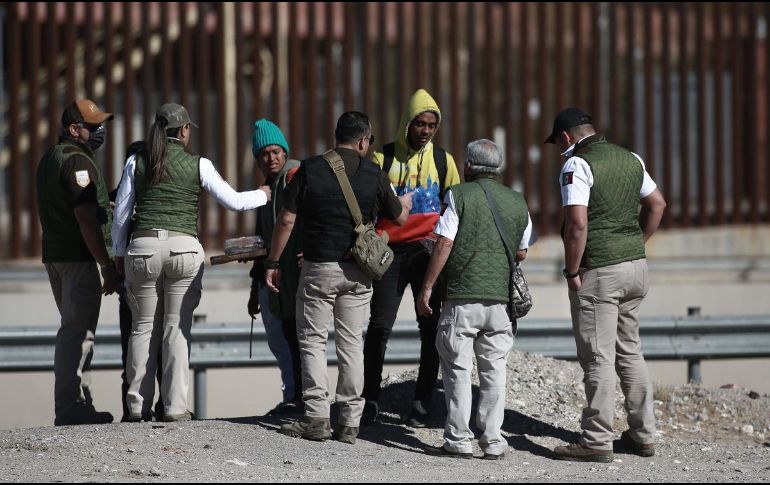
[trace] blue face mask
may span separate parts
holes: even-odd
[[[89,139],[87,143],[91,149],[95,151],[104,143],[106,134],[105,129],[101,126],[98,130],[91,132],[89,130]]]

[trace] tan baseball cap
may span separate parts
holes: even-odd
[[[81,99],[74,102],[84,122],[94,125],[97,125],[109,120],[113,120],[114,114],[101,111],[97,105],[92,101],[88,99]]]
[[[166,103],[161,106],[156,113],[156,119],[160,117],[165,118],[169,124],[165,127],[169,129],[182,127],[188,124],[198,128],[198,125],[192,122],[186,109],[184,106],[174,103]]]

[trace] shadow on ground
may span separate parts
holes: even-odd
[[[372,426],[364,426],[360,428],[359,439],[380,445],[422,454],[427,446],[440,445],[440,443],[426,443],[419,438],[414,429],[403,424],[411,408],[415,384],[414,380],[392,384],[384,388],[381,396],[379,422]],[[511,447],[518,451],[526,451],[538,456],[552,458],[551,450],[532,441],[529,437],[551,437],[567,442],[575,442],[579,437],[579,433],[551,425],[540,420],[511,409],[505,409],[502,431]],[[267,415],[217,419],[238,424],[256,425],[271,431],[277,431],[281,424],[288,422],[300,416],[270,416]],[[439,382],[431,404],[431,418],[428,428],[443,429],[447,413],[443,388]],[[472,385],[473,406],[471,416],[471,428],[477,440],[480,434],[475,425],[476,414],[475,410],[478,400],[478,385]],[[338,409],[337,404],[332,404],[331,409],[332,426],[336,421]]]

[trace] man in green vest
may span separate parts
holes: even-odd
[[[645,244],[658,228],[666,203],[639,156],[607,141],[595,131],[591,117],[578,108],[568,108],[557,115],[552,132],[544,143],[555,143],[566,160],[561,170],[560,181],[564,219],[562,234],[565,252],[564,277],[567,283],[578,359],[583,370],[587,405],[582,414],[582,435],[578,442],[554,448],[554,456],[558,459],[576,461],[613,462],[613,429],[616,377],[617,370],[624,396],[629,429],[621,434],[621,444],[627,451],[645,457],[654,456],[655,421],[653,411],[653,390],[641,349],[638,318],[640,305],[649,288],[646,263]]]
[[[113,118],[113,114],[100,111],[93,101],[82,99],[75,102],[63,111],[60,141],[45,153],[36,168],[38,213],[42,229],[42,259],[47,271],[55,300],[61,315],[61,326],[57,334],[54,365],[55,383],[55,425],[99,424],[112,422],[113,418],[109,412],[97,412],[92,405],[88,384],[88,368],[93,352],[94,337],[99,315],[102,294],[109,295],[117,290],[118,280],[110,252],[111,211],[106,185],[95,162],[94,152],[103,144],[105,137],[104,123]],[[95,261],[101,269],[102,283]]]
[[[473,458],[472,443],[474,435],[469,426],[471,411],[471,375],[475,353],[480,383],[477,422],[481,435],[478,443],[484,453],[483,459],[496,460],[504,457],[507,443],[501,433],[506,399],[506,366],[508,354],[513,344],[515,327],[507,312],[511,274],[508,251],[513,259],[520,261],[525,258],[527,249],[534,241],[527,205],[522,195],[496,181],[503,168],[503,155],[495,143],[484,138],[468,144],[466,151],[465,173],[466,183],[449,187],[444,199],[445,207],[434,231],[438,237],[417,302],[418,314],[428,316],[432,314],[430,299],[439,274],[444,271],[447,281],[447,296],[441,309],[435,346],[439,353],[448,413],[442,446],[426,448],[429,454],[457,458]]]

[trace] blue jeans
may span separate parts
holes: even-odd
[[[295,397],[295,388],[294,369],[290,347],[284,333],[283,324],[282,320],[274,315],[270,310],[269,305],[269,293],[271,290],[264,285],[259,291],[259,299],[260,311],[268,342],[269,348],[275,357],[281,374],[283,399],[284,402],[292,401]]]

